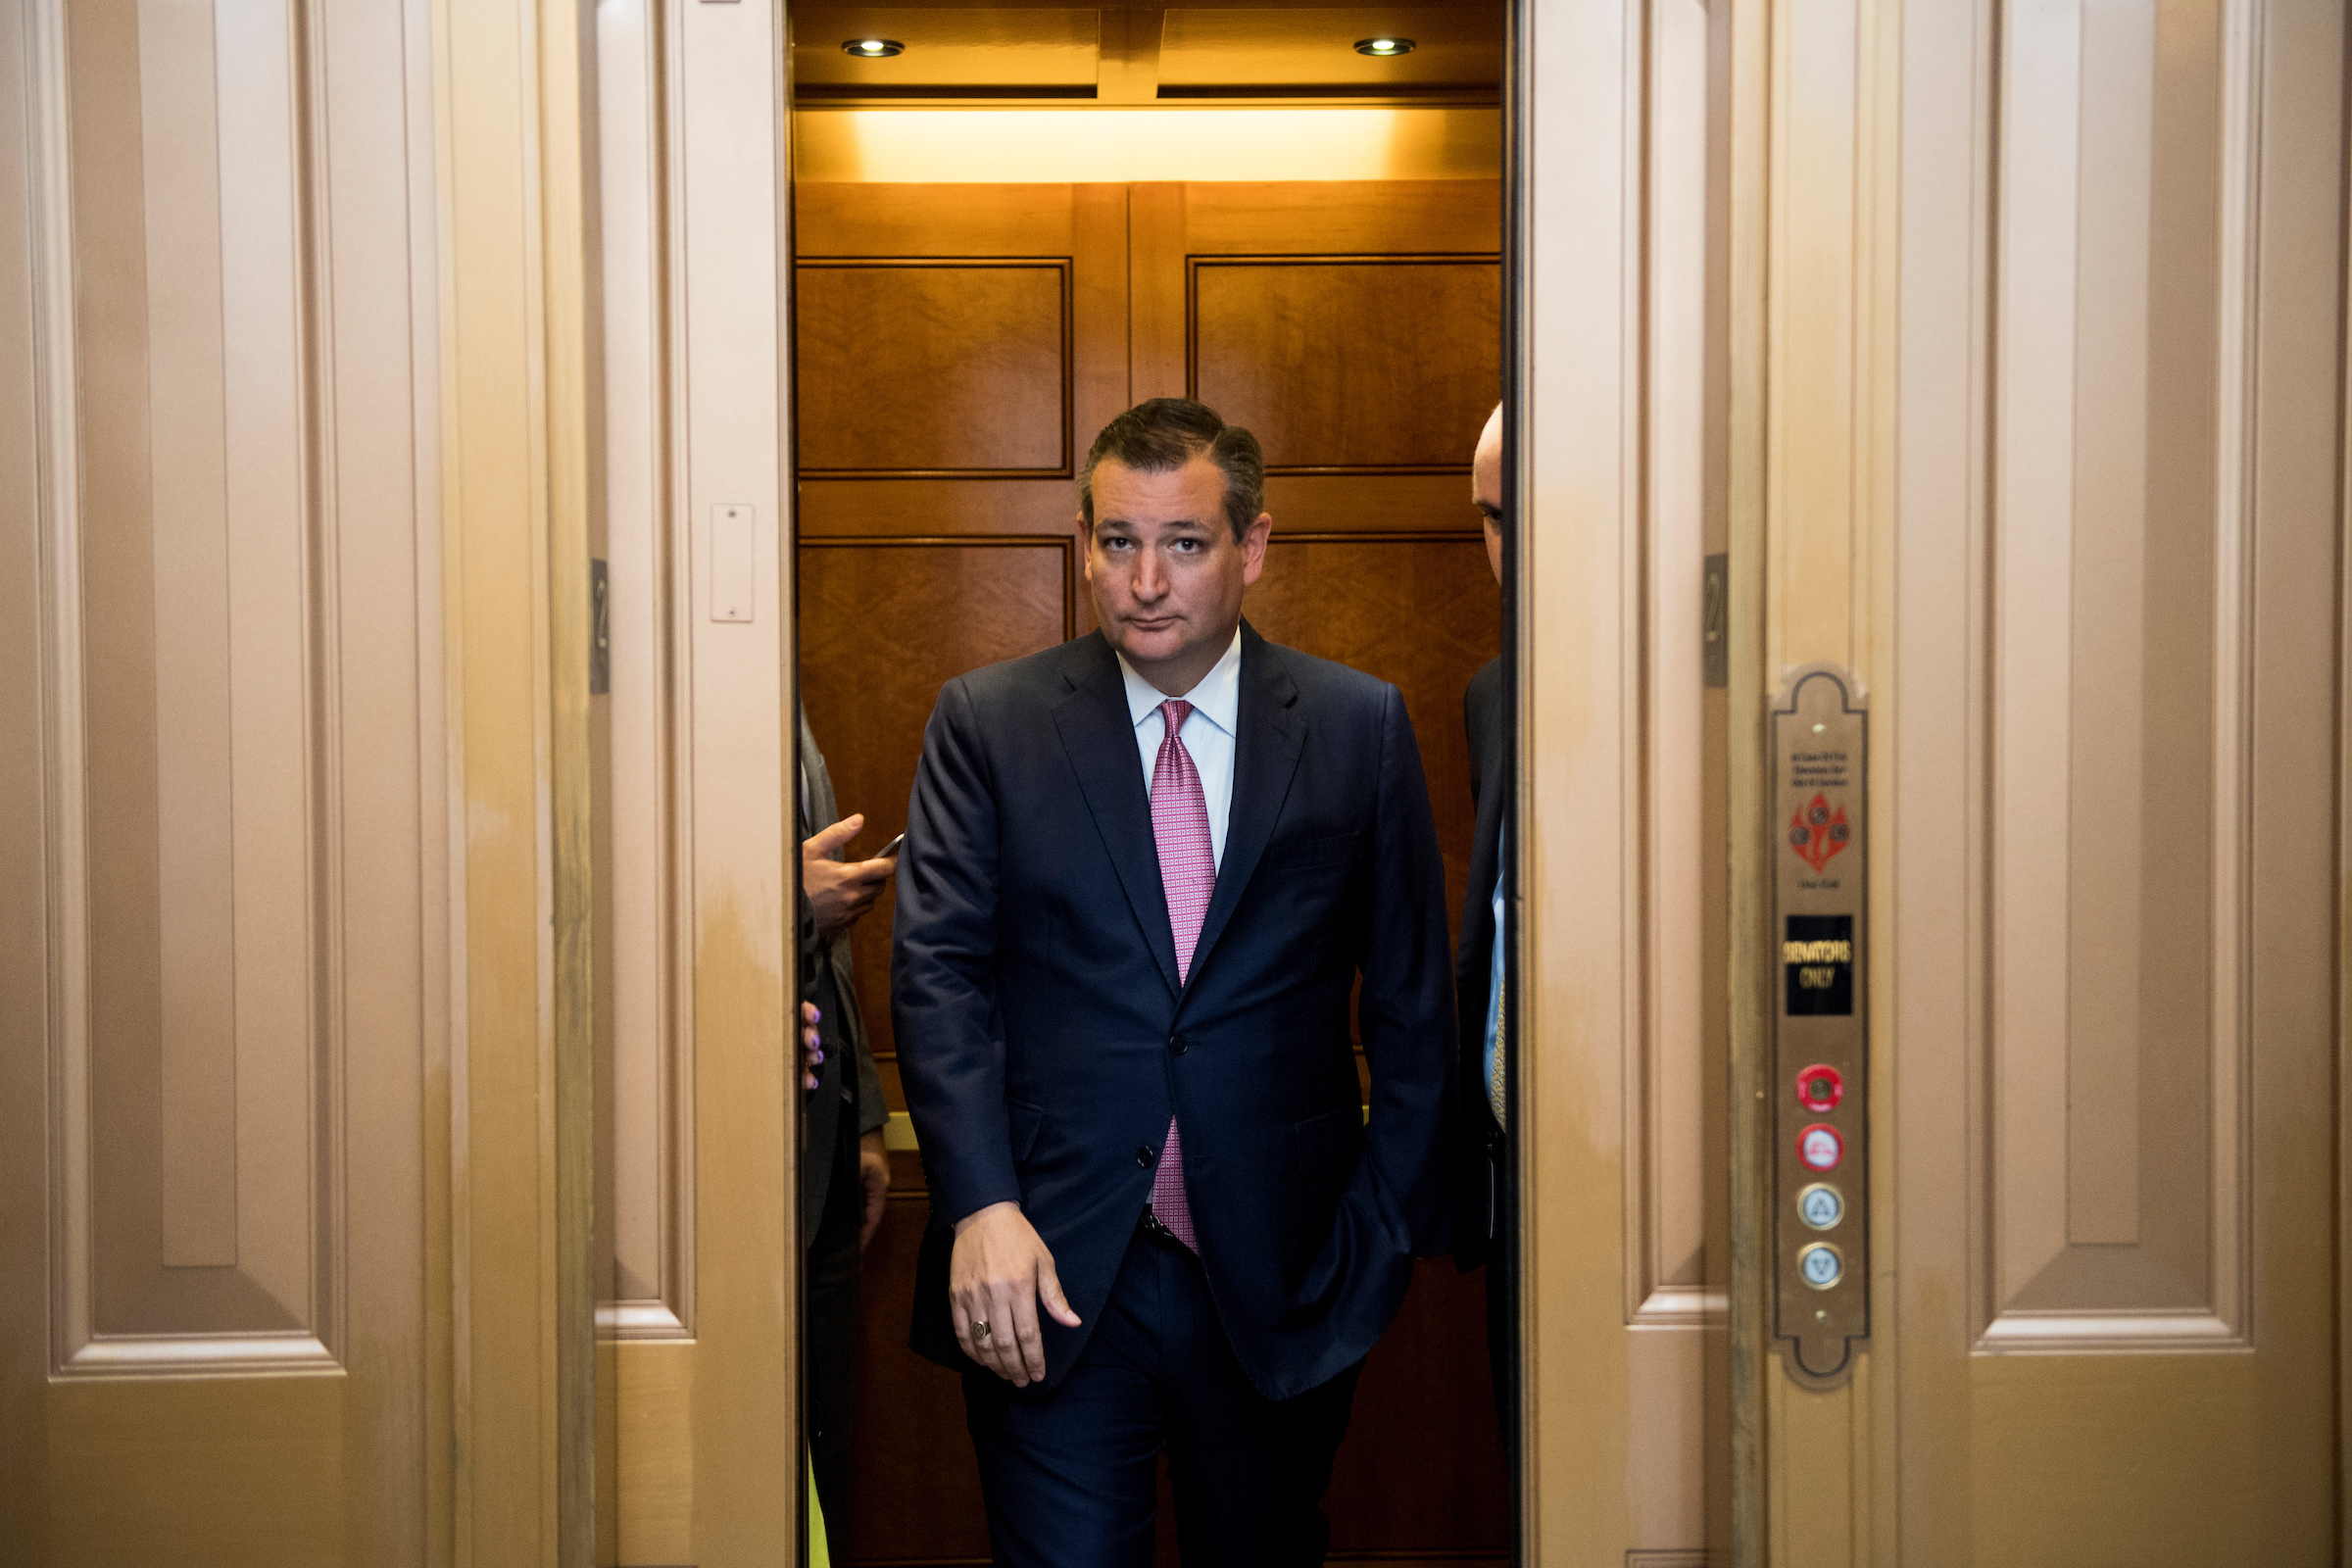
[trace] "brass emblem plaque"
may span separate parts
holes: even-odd
[[[1812,664],[1795,673],[1771,716],[1773,892],[1771,919],[1778,977],[1775,992],[1772,1235],[1775,1331],[1793,1369],[1810,1379],[1837,1378],[1848,1367],[1852,1342],[1869,1336],[1866,942],[1866,714],[1844,670]]]

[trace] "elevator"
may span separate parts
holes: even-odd
[[[947,673],[1084,632],[1066,469],[1106,414],[1154,391],[1195,390],[1268,439],[1276,563],[1249,612],[1268,635],[1379,671],[1405,690],[1442,822],[1461,810],[1459,681],[1495,653],[1514,674],[1513,1029],[1523,1219],[1521,1467],[1496,1460],[1474,1277],[1431,1261],[1369,1373],[1329,1507],[1340,1560],[1644,1568],[2326,1563],[2346,1554],[2345,850],[2345,31],[2324,3],[1546,0],[1501,8],[799,8],[731,0],[233,3],[20,0],[0,29],[0,1559],[30,1564],[775,1566],[803,1552],[790,800],[801,697],[873,843],[895,832],[915,725]],[[902,1125],[868,1280],[853,1563],[949,1563],[983,1556],[955,1391],[902,1348],[918,1170]],[[1514,421],[1510,580],[1487,577],[1461,466],[1494,397]]]
[[[1499,643],[1499,603],[1469,496],[1468,446],[1499,393],[1499,182],[1493,180],[800,185],[796,204],[801,688],[844,810],[865,809],[864,847],[899,833],[924,723],[941,683],[979,664],[1035,652],[1093,629],[1092,602],[1080,578],[1073,466],[1096,428],[1148,395],[1197,395],[1266,442],[1276,543],[1244,612],[1268,639],[1353,664],[1400,685],[1422,748],[1458,913],[1473,826],[1460,694]],[[1482,1560],[1508,1548],[1511,1507],[1486,1365],[1482,1278],[1426,1260],[1405,1308],[1369,1364],[1329,1499],[1336,1561],[1414,1555]],[[855,1497],[924,1493],[924,1509],[853,1508],[848,1561],[945,1561],[988,1554],[957,1380],[906,1349],[905,1328],[927,1200],[906,1118],[893,1114],[896,1191],[866,1269]],[[860,1001],[889,1092],[898,1086],[888,1019],[889,894],[854,933]]]

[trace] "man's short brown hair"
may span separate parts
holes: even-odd
[[[1242,541],[1262,510],[1264,464],[1259,442],[1247,428],[1227,424],[1215,411],[1190,398],[1153,398],[1127,410],[1107,424],[1091,446],[1079,474],[1081,514],[1091,535],[1095,520],[1092,481],[1099,464],[1107,461],[1139,472],[1165,472],[1182,467],[1196,457],[1205,455],[1226,477],[1225,510],[1236,542]]]

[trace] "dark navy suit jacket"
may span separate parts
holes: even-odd
[[[1396,688],[1351,669],[1267,643],[1244,623],[1234,784],[1222,861],[1186,984],[1179,984],[1141,761],[1118,662],[1101,634],[956,678],[944,688],[925,736],[898,873],[892,991],[898,1056],[935,1204],[918,1270],[912,1348],[945,1365],[968,1366],[955,1343],[947,1296],[953,1221],[989,1203],[1015,1199],[1049,1247],[1080,1329],[1042,1320],[1050,1389],[1077,1359],[1142,1217],[1172,1112],[1182,1126],[1187,1188],[1209,1288],[1240,1363],[1260,1393],[1281,1399],[1314,1387],[1362,1358],[1402,1302],[1414,1256],[1443,1247],[1453,1165],[1455,1029],[1442,865],[1418,750]],[[1362,976],[1357,1014],[1371,1080],[1367,1124],[1350,1043],[1350,994]]]

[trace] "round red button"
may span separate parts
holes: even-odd
[[[1834,1068],[1823,1063],[1805,1067],[1796,1075],[1795,1094],[1801,1104],[1814,1111],[1825,1113],[1834,1109],[1840,1103],[1843,1092],[1842,1076]]]
[[[1801,1164],[1817,1172],[1830,1172],[1840,1163],[1844,1152],[1842,1138],[1836,1129],[1820,1122],[1803,1128],[1797,1140],[1797,1155]]]

